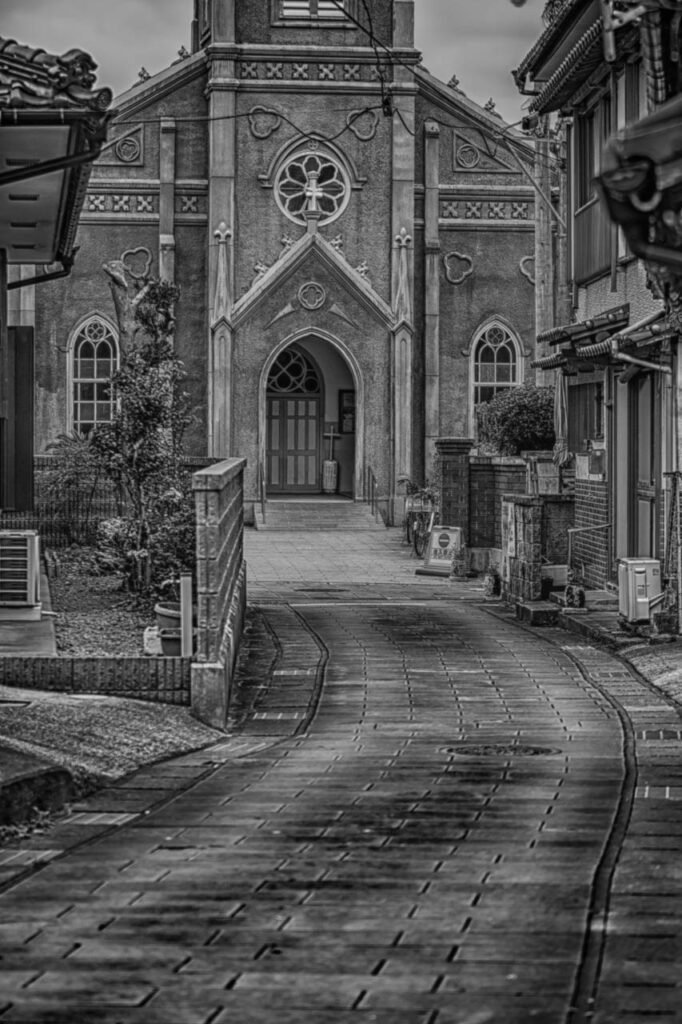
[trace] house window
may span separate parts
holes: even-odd
[[[519,352],[517,342],[507,328],[500,323],[496,322],[488,325],[477,338],[472,349],[473,365],[473,404],[474,410],[479,406],[490,401],[495,395],[504,390],[518,385],[520,381]]]
[[[111,421],[114,409],[114,401],[111,382],[111,378],[118,368],[118,346],[114,333],[107,323],[98,317],[93,317],[80,328],[74,341],[72,358],[73,402],[73,428],[78,434],[87,435],[97,425]]]
[[[344,20],[348,12],[348,0],[276,0],[276,17],[285,20]]]

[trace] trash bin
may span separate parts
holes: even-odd
[[[335,460],[324,460],[323,465],[323,474],[322,489],[324,493],[336,493],[338,482],[338,462]]]

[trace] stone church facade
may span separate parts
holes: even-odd
[[[35,448],[39,454],[61,432],[88,428],[112,414],[109,377],[129,339],[135,296],[150,274],[178,284],[176,348],[185,363],[195,416],[188,448],[197,456],[217,458],[246,456],[247,517],[260,494],[312,494],[322,489],[322,464],[331,449],[339,465],[338,492],[362,500],[372,474],[391,514],[403,478],[432,476],[435,439],[472,436],[475,404],[529,376],[534,342],[534,191],[524,170],[532,172],[533,155],[526,141],[509,132],[493,109],[484,109],[429,74],[413,44],[413,0],[372,0],[371,46],[364,4],[349,0],[195,0],[192,52],[117,98],[108,146],[93,170],[79,231],[79,253],[70,276],[35,289],[35,307],[21,313],[35,327]]]

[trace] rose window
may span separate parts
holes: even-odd
[[[292,220],[298,223],[305,223],[304,213],[306,209],[317,210],[321,214],[320,223],[325,223],[336,219],[346,206],[349,196],[348,184],[344,173],[338,163],[328,155],[318,152],[304,152],[294,156],[283,166],[278,176],[275,189],[275,196],[282,212]]]

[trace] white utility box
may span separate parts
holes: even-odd
[[[36,530],[0,530],[0,620],[22,619],[27,620],[39,620],[41,616],[39,536]]]
[[[660,564],[659,560],[648,558],[625,558],[620,560],[618,568],[619,613],[629,622],[649,622],[652,609],[660,603],[662,593]]]

